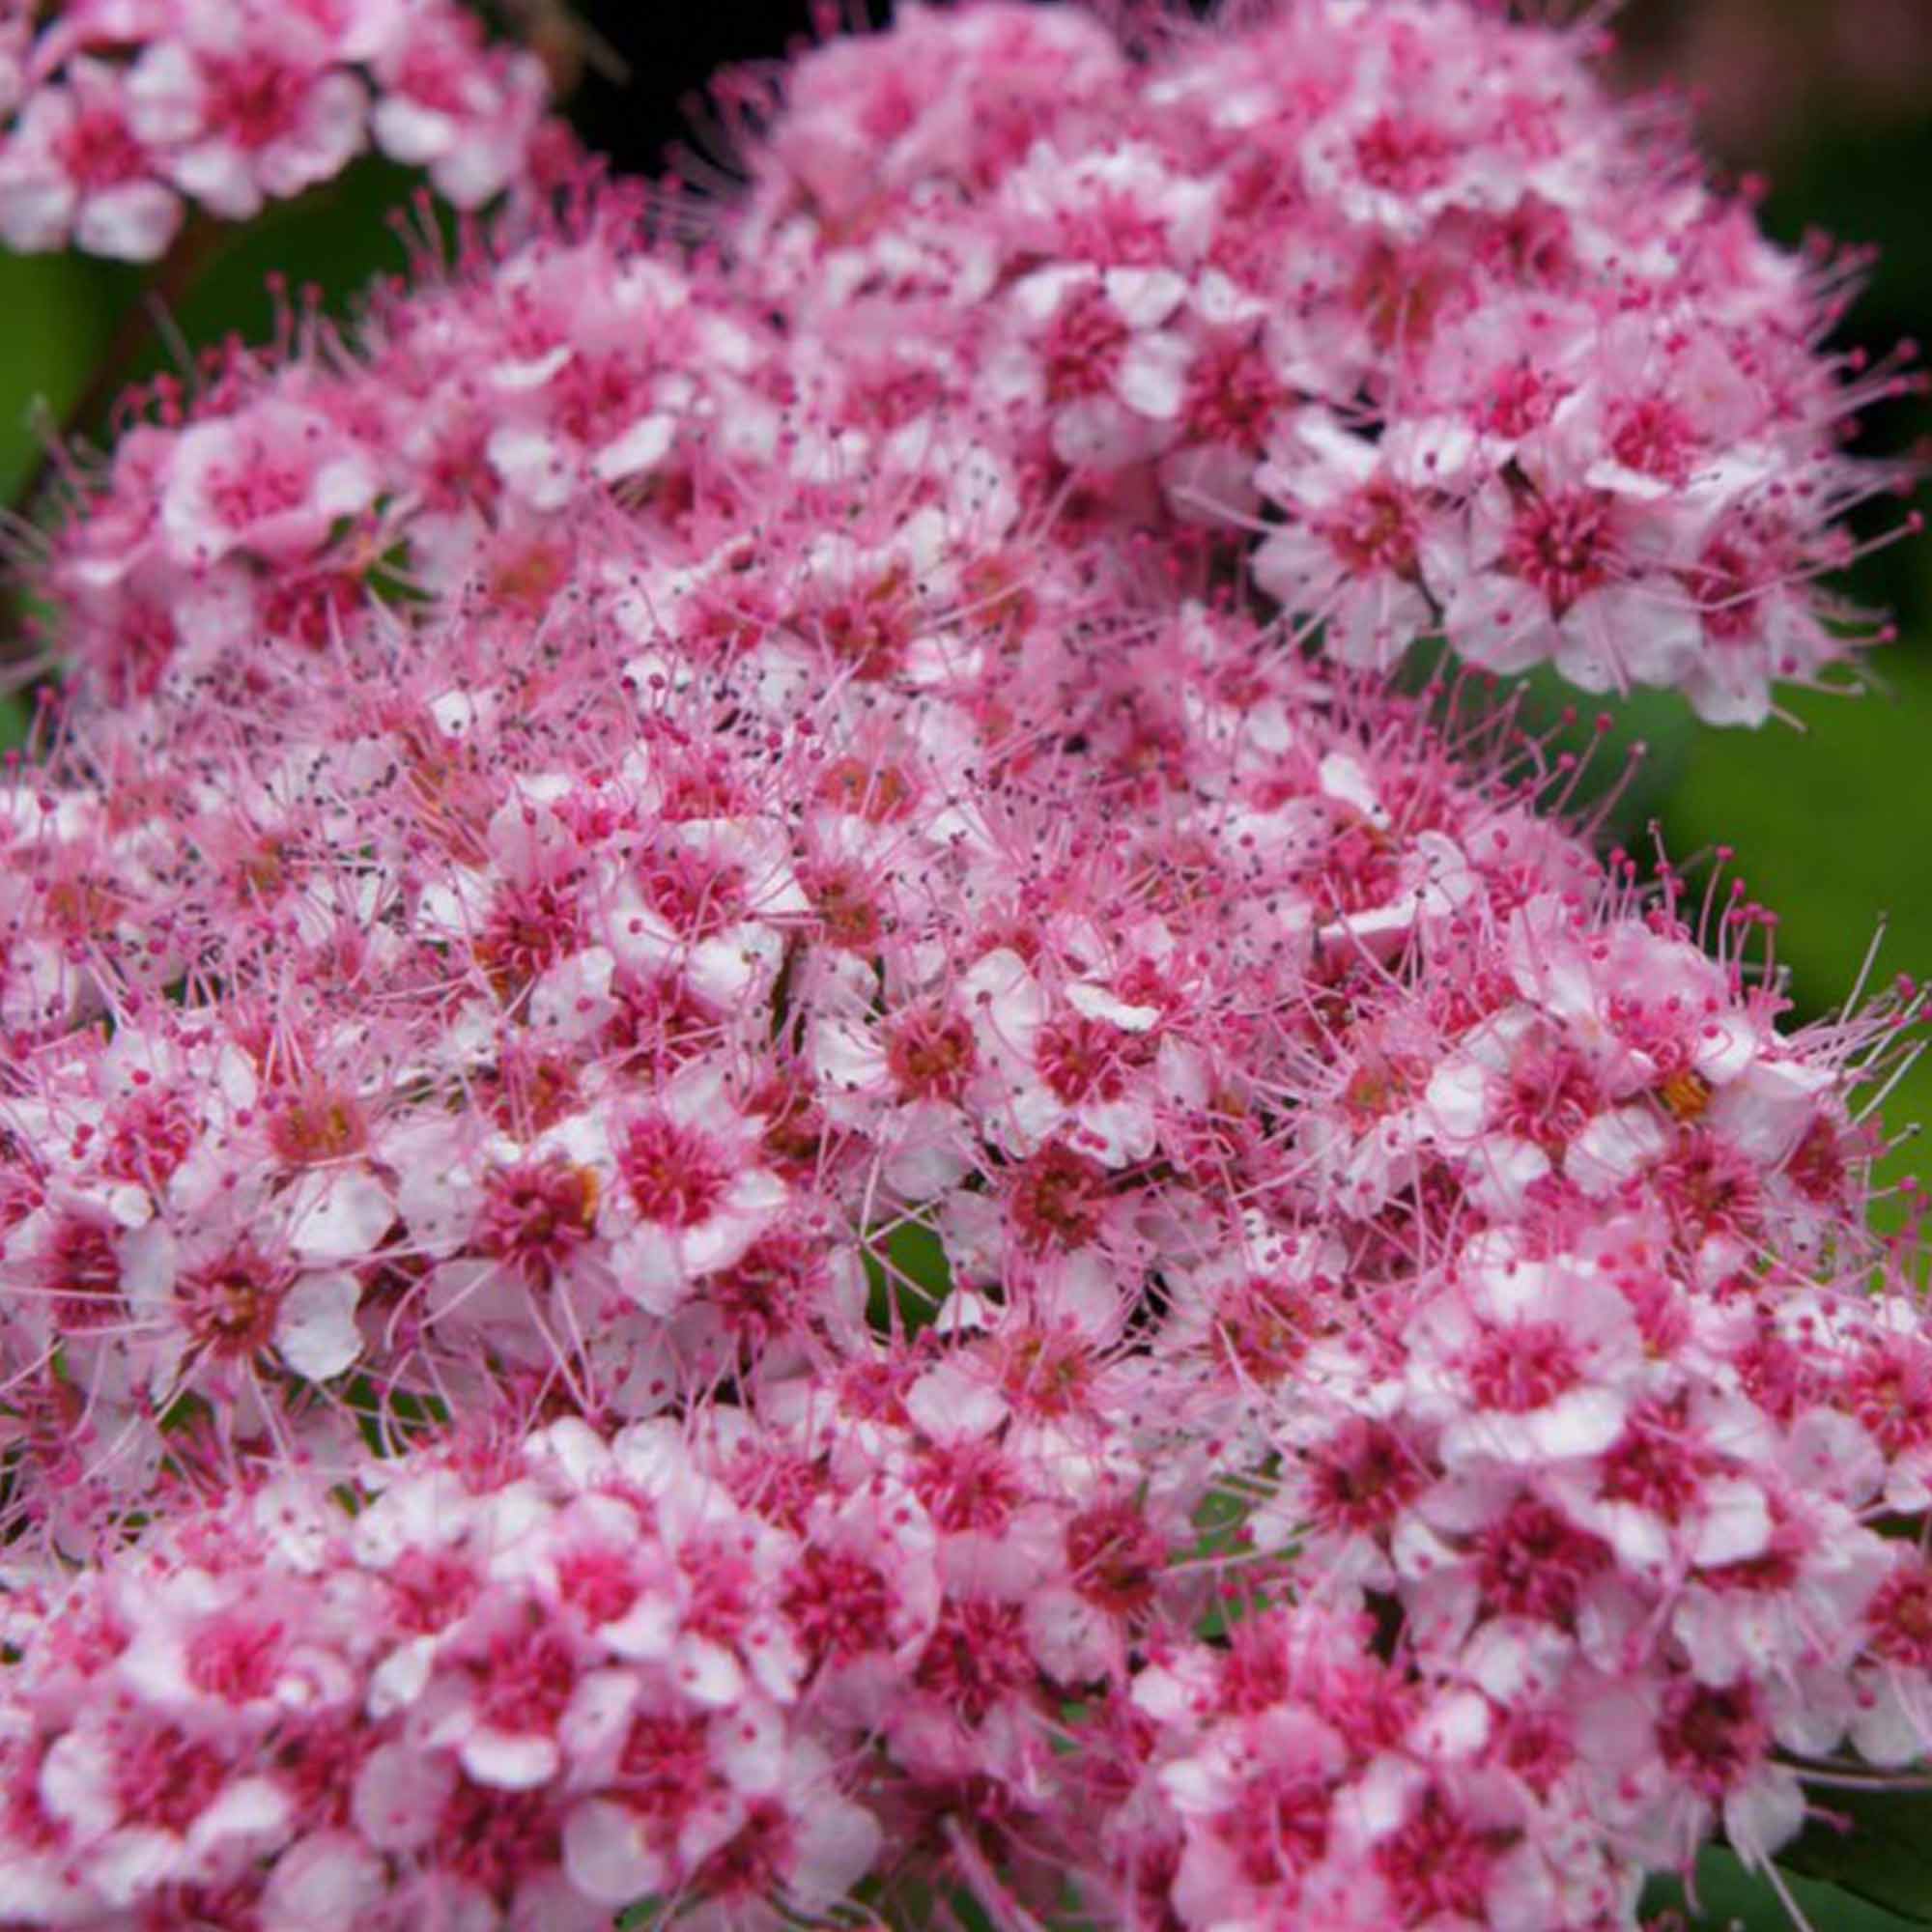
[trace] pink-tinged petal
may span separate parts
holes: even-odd
[[[276,1350],[290,1369],[310,1380],[321,1381],[341,1374],[355,1363],[362,1351],[362,1338],[355,1320],[361,1291],[358,1278],[348,1270],[303,1274],[285,1296],[275,1329]]]
[[[963,1360],[944,1361],[918,1378],[906,1396],[906,1410],[926,1434],[939,1441],[969,1439],[989,1435],[1008,1415],[1008,1403],[983,1372],[977,1373]]]
[[[612,1907],[622,1907],[668,1889],[673,1873],[666,1859],[647,1843],[641,1818],[633,1807],[610,1800],[593,1798],[574,1807],[565,1819],[563,1829],[563,1865],[572,1884],[586,1896]]]
[[[1763,1765],[1744,1787],[1725,1797],[1722,1807],[1726,1837],[1747,1868],[1759,1865],[1803,1831],[1807,1808],[1804,1793],[1796,1774],[1784,1766]]]
[[[387,156],[408,166],[423,166],[450,152],[460,135],[460,124],[450,116],[424,105],[407,96],[391,93],[377,100],[370,117],[371,129],[378,145]]]
[[[807,1915],[819,1915],[849,1891],[871,1869],[885,1841],[881,1826],[870,1812],[822,1787],[820,1796],[807,1801],[807,1809],[795,1826],[795,1861],[788,1876],[787,1895],[796,1909]]]
[[[1565,1175],[1587,1195],[1601,1199],[1662,1157],[1670,1146],[1670,1135],[1663,1122],[1650,1108],[1631,1107],[1597,1115],[1572,1142],[1564,1159]]]
[[[385,1889],[386,1876],[378,1855],[354,1833],[333,1831],[314,1833],[288,1847],[277,1860],[262,1895],[263,1921],[285,1932],[337,1932],[376,1905]]]
[[[557,510],[569,502],[577,487],[576,465],[558,439],[544,430],[507,424],[496,430],[489,439],[487,451],[491,464],[509,491],[538,510]]]
[[[357,1832],[378,1851],[413,1852],[432,1842],[456,1783],[456,1766],[442,1753],[432,1754],[400,1743],[379,1745],[358,1772],[352,1795],[352,1815]]]
[[[89,196],[81,206],[74,225],[74,242],[84,250],[109,258],[136,262],[156,261],[164,255],[181,227],[184,216],[183,203],[173,189],[157,182],[133,184]],[[0,194],[0,227],[5,225],[5,194]]]
[[[1701,1516],[1690,1554],[1692,1562],[1700,1567],[1715,1568],[1755,1559],[1771,1545],[1772,1520],[1763,1491],[1756,1485],[1740,1478],[1714,1478],[1703,1487]]]
[[[601,481],[615,483],[647,473],[659,466],[676,443],[678,426],[676,417],[667,413],[648,414],[599,449],[592,463],[592,471]]]
[[[173,147],[192,139],[200,129],[206,95],[199,71],[189,51],[180,42],[165,40],[146,47],[129,71],[127,90],[129,124],[136,136],[151,147]]]
[[[1115,384],[1118,397],[1140,415],[1159,423],[1168,423],[1179,415],[1186,392],[1186,376],[1191,351],[1183,338],[1163,331],[1134,336],[1124,351]]]
[[[1055,455],[1069,467],[1113,470],[1136,462],[1149,452],[1149,422],[1111,395],[1097,395],[1064,405],[1053,417],[1051,440]]]
[[[506,1790],[530,1790],[545,1784],[556,1776],[562,1762],[560,1747],[554,1737],[532,1734],[507,1734],[485,1725],[468,1734],[457,1752],[465,1773],[476,1782]]]
[[[1168,320],[1188,292],[1186,278],[1170,268],[1116,268],[1103,270],[1102,283],[1105,296],[1132,330],[1152,330]]]
[[[375,1251],[395,1220],[396,1208],[388,1188],[366,1170],[343,1169],[305,1177],[292,1192],[290,1204],[290,1241],[295,1252],[306,1260],[323,1262],[360,1259]]]
[[[235,1857],[245,1848],[260,1854],[284,1840],[296,1812],[291,1798],[277,1781],[268,1776],[242,1777],[226,1786],[194,1819],[187,1833],[186,1849],[195,1861]]]
[[[45,252],[66,246],[78,202],[77,191],[65,180],[41,176],[16,176],[0,180],[0,238],[9,248],[23,253]]]
[[[1463,578],[1454,586],[1443,619],[1443,629],[1453,646],[1472,663],[1502,673],[1523,670],[1554,653],[1556,635],[1541,597],[1520,582],[1497,573],[1486,572]]]

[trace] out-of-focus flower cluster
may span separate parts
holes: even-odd
[[[1580,774],[1471,672],[1403,696],[1378,672],[1435,630],[1481,666],[1549,656],[1590,684],[1653,674],[1740,716],[1850,641],[1811,580],[1864,476],[1834,446],[1855,389],[1814,346],[1835,287],[1703,187],[1666,127],[1598,93],[1577,34],[1445,5],[1309,1],[1262,27],[1126,49],[1086,14],[989,4],[807,56],[703,247],[680,245],[607,187],[419,263],[347,342],[313,321],[153,394],[38,565],[72,670],[59,719],[0,797],[0,1397],[13,1571],[0,1699],[0,1911],[20,1925],[587,1927],[639,1901],[720,1928],[923,1909],[962,1887],[1003,1926],[1588,1929],[1634,1922],[1640,1884],[1718,1835],[1762,1862],[1803,1828],[1806,1773],[1903,1766],[1932,1747],[1932,1355],[1913,1241],[1866,1226],[1875,1095],[1918,1010],[1911,986],[1790,1029],[1765,913],[1726,875],[1647,884],[1573,806]]]
[[[0,7],[0,240],[13,250],[76,249],[137,262],[159,258],[176,239],[190,207],[234,221],[333,178],[372,143],[393,160],[426,169],[438,190],[461,208],[480,206],[523,175],[546,102],[545,70],[534,54],[486,41],[478,17],[454,0],[72,0],[40,20],[37,0],[6,0]]]

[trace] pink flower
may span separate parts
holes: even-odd
[[[0,234],[11,247],[25,251],[55,249],[71,241],[88,252],[135,261],[152,261],[164,253],[180,226],[183,211],[178,195],[157,177],[157,164],[131,128],[128,87],[118,70],[83,56],[67,68],[65,83],[36,90],[7,139],[0,160]]]
[[[542,65],[533,55],[502,56],[488,52],[472,15],[453,8],[419,12],[407,19],[372,64],[380,93],[370,117],[371,131],[384,153],[408,165],[426,166],[437,188],[459,207],[476,207],[505,187],[522,171],[547,91]]]
[[[177,186],[226,218],[244,219],[258,213],[267,198],[285,199],[335,175],[363,145],[367,94],[361,80],[348,71],[330,68],[309,48],[275,31],[267,17],[204,9],[188,22],[184,38],[161,40],[144,49],[128,80],[133,128],[145,142],[165,152],[167,173]]]
[[[1613,1286],[1580,1267],[1524,1257],[1507,1238],[1480,1237],[1465,1250],[1439,1298],[1420,1312],[1408,1338],[1415,1412],[1441,1425],[1440,1456],[1449,1467],[1482,1460],[1543,1468],[1600,1454],[1621,1435],[1628,1403],[1643,1368],[1638,1334],[1628,1304]]]
[[[180,563],[206,567],[239,549],[277,561],[318,549],[338,521],[366,509],[379,493],[377,474],[366,454],[324,416],[292,401],[263,400],[238,415],[198,422],[183,433],[174,451],[160,503],[160,526],[168,552]]]
[[[1257,582],[1299,621],[1322,623],[1325,645],[1342,664],[1373,669],[1389,669],[1431,624],[1434,612],[1423,583],[1422,555],[1436,518],[1424,493],[1455,482],[1435,451],[1425,452],[1386,440],[1378,448],[1339,430],[1324,412],[1307,411],[1287,422],[1288,434],[1256,474],[1257,488],[1293,512],[1295,521],[1270,533],[1257,549],[1252,565]]]

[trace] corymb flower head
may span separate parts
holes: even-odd
[[[1543,662],[1590,692],[1672,685],[1714,722],[1750,723],[1877,634],[1821,582],[1849,555],[1845,513],[1898,478],[1845,454],[1844,420],[1899,374],[1850,375],[1820,348],[1842,285],[1707,185],[1673,116],[1610,95],[1592,30],[1452,0],[1301,0],[1214,27],[986,0],[829,40],[767,81],[731,193],[676,200],[529,170],[536,77],[454,6],[72,6],[0,37],[0,231],[18,245],[166,250],[185,201],[233,218],[331,173],[371,139],[463,204],[509,200],[337,329],[308,315],[131,399],[111,451],[64,464],[63,516],[31,558],[65,681],[0,787],[0,1917],[9,1926],[249,1928],[942,1925],[965,1897],[997,1927],[1604,1932],[1714,1843],[1771,1872],[1812,1813],[1932,1752],[1932,1355],[1916,1223],[1875,1224],[1876,1105],[1916,1045],[1910,980],[1798,1025],[1762,907],[1601,845],[1575,769],[1495,680]]]

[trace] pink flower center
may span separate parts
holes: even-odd
[[[1002,1388],[1012,1407],[1039,1419],[1062,1418],[1088,1406],[1094,1365],[1093,1350],[1086,1338],[1070,1328],[1048,1328],[1033,1325],[1013,1335],[1003,1350]]]
[[[1568,1628],[1574,1620],[1583,1583],[1605,1566],[1608,1552],[1600,1540],[1577,1528],[1550,1507],[1524,1495],[1478,1538],[1479,1572],[1486,1602],[1502,1614],[1525,1616]]]
[[[1505,440],[1521,440],[1548,421],[1563,391],[1544,374],[1525,362],[1509,366],[1497,374],[1483,404],[1479,419],[1483,427]]]
[[[1680,1522],[1694,1500],[1709,1466],[1709,1455],[1688,1435],[1683,1416],[1667,1412],[1639,1415],[1603,1460],[1601,1485],[1605,1497],[1632,1503],[1672,1523]]]
[[[575,1691],[579,1674],[574,1655],[561,1636],[540,1628],[494,1642],[485,1658],[471,1668],[476,1685],[475,1707],[482,1719],[496,1729],[512,1734],[551,1734]]]
[[[939,1529],[950,1533],[970,1530],[998,1530],[1005,1527],[1026,1493],[1011,1471],[1004,1454],[995,1444],[971,1443],[932,1447],[911,1478],[912,1487]]]
[[[619,1158],[620,1170],[636,1208],[644,1219],[669,1228],[690,1229],[711,1218],[729,1186],[731,1176],[723,1152],[710,1138],[659,1114],[631,1123]]]
[[[1842,1401],[1848,1412],[1857,1419],[1889,1460],[1910,1453],[1932,1443],[1932,1352],[1922,1344],[1902,1340],[1871,1348],[1856,1362],[1844,1378]]]
[[[1763,590],[1762,564],[1738,544],[1719,537],[1709,543],[1695,567],[1687,574],[1687,587],[1698,607],[1705,635],[1714,642],[1734,644],[1753,642],[1761,629]]]
[[[1245,1880],[1255,1887],[1271,1888],[1298,1879],[1322,1860],[1327,1844],[1332,1794],[1327,1781],[1315,1775],[1279,1772],[1250,1780],[1231,1806],[1214,1819],[1215,1833],[1234,1853]]]
[[[977,1050],[971,1028],[963,1018],[935,1009],[906,1013],[893,1028],[888,1042],[888,1067],[901,1095],[910,1100],[958,1101],[977,1067]]]
[[[1145,1038],[1086,1015],[1074,1015],[1061,1020],[1040,1031],[1036,1049],[1036,1060],[1042,1080],[1057,1098],[1069,1107],[1090,1101],[1110,1102],[1122,1097],[1130,1068],[1151,1058],[1151,1046]]]
[[[1505,543],[1504,563],[1511,574],[1543,594],[1556,618],[1565,615],[1580,599],[1606,582],[1617,554],[1609,503],[1601,493],[1578,491],[1549,497],[1528,496],[1520,502],[1514,526]]]
[[[1159,267],[1167,265],[1172,254],[1164,220],[1117,189],[1100,189],[1076,210],[1062,212],[1058,217],[1061,258],[1111,267]]]
[[[602,441],[643,413],[650,367],[641,357],[626,353],[593,356],[578,352],[552,382],[548,392],[557,427],[582,444]]]
[[[548,1790],[512,1791],[478,1785],[462,1777],[442,1811],[435,1840],[438,1861],[480,1889],[500,1907],[507,1908],[524,1880],[555,1870],[561,1856],[560,1830],[554,1797]]]
[[[1037,1674],[1025,1633],[1023,1608],[1018,1605],[981,1598],[947,1601],[920,1660],[916,1682],[966,1723],[979,1723],[1009,1690],[1034,1685]]]
[[[265,1695],[272,1689],[284,1644],[284,1627],[278,1622],[257,1623],[240,1617],[214,1621],[196,1633],[187,1649],[186,1673],[189,1683],[205,1693],[237,1705]]]
[[[1594,1076],[1579,1057],[1563,1049],[1552,1050],[1532,1046],[1519,1053],[1511,1066],[1508,1089],[1496,1123],[1501,1132],[1533,1144],[1554,1158],[1558,1156],[1603,1108],[1603,1098]]]
[[[307,1167],[339,1161],[361,1151],[367,1142],[367,1127],[358,1101],[348,1092],[318,1084],[282,1099],[269,1110],[267,1131],[269,1143],[285,1166]]]
[[[123,1741],[116,1759],[116,1788],[126,1821],[182,1835],[221,1792],[230,1769],[212,1745],[190,1742],[178,1727],[167,1725]]]
[[[1191,368],[1183,420],[1193,440],[1231,447],[1259,456],[1269,428],[1287,403],[1288,393],[1275,377],[1259,344],[1245,342],[1213,345],[1202,353]]]
[[[480,1252],[512,1264],[532,1286],[545,1286],[594,1236],[601,1189],[594,1171],[554,1154],[491,1170],[484,1179],[482,1207],[475,1237]]]
[[[566,1551],[556,1562],[558,1588],[563,1601],[582,1613],[590,1624],[600,1625],[617,1621],[629,1612],[642,1593],[632,1563],[623,1550],[587,1545]]]
[[[690,1587],[685,1621],[694,1632],[715,1642],[732,1644],[753,1609],[756,1579],[751,1563],[744,1553],[714,1539],[686,1546],[680,1560]]]
[[[1932,1571],[1921,1561],[1909,1561],[1885,1580],[1873,1597],[1866,1613],[1870,1649],[1881,1658],[1918,1671],[1932,1671]]]
[[[467,32],[418,33],[412,38],[391,77],[388,91],[454,120],[464,119],[471,104],[467,97],[466,83],[478,70],[475,24],[469,14],[455,14],[450,26]]]
[[[1387,904],[1401,888],[1401,852],[1396,843],[1383,830],[1343,808],[1334,813],[1334,825],[1316,864],[1305,873],[1305,885],[1324,919],[1339,919]],[[1384,1073],[1392,1075],[1396,1069],[1385,1065]]]
[[[299,508],[307,498],[310,483],[308,469],[276,460],[258,445],[246,466],[211,469],[206,486],[207,499],[217,520],[231,530],[241,530]]]
[[[43,1278],[51,1301],[51,1318],[56,1330],[67,1335],[82,1334],[125,1321],[128,1312],[123,1293],[120,1257],[111,1233],[105,1225],[71,1214],[55,1226],[43,1262]]]
[[[1035,1253],[1050,1249],[1072,1250],[1084,1245],[1097,1231],[1106,1186],[1106,1172],[1095,1162],[1057,1142],[1045,1147],[1020,1169],[1009,1198],[1009,1209],[1022,1246]]]
[[[1375,1861],[1394,1895],[1402,1924],[1417,1924],[1437,1918],[1481,1921],[1487,1918],[1486,1894],[1496,1859],[1511,1841],[1513,1833],[1479,1827],[1466,1820],[1434,1785],[1427,1790],[1405,1825],[1377,1843]]]
[[[1209,1346],[1216,1355],[1232,1362],[1244,1379],[1268,1387],[1290,1376],[1305,1354],[1309,1340],[1309,1313],[1294,1291],[1255,1280],[1224,1298]]]
[[[1112,1614],[1124,1616],[1149,1605],[1166,1559],[1166,1549],[1138,1506],[1128,1500],[1094,1504],[1074,1518],[1065,1532],[1069,1577],[1079,1595]]]
[[[794,1235],[781,1233],[760,1237],[739,1261],[706,1278],[706,1300],[734,1338],[756,1350],[796,1331],[810,1316],[822,1279],[818,1255],[809,1242]]]
[[[1770,1728],[1758,1710],[1755,1692],[1747,1681],[1725,1689],[1679,1681],[1668,1690],[1657,1729],[1660,1753],[1673,1774],[1705,1799],[1719,1801],[1747,1779],[1761,1763],[1770,1742]]]
[[[877,1566],[848,1552],[808,1548],[782,1599],[782,1606],[811,1660],[835,1662],[859,1657],[890,1641],[886,1630],[895,1598]]]
[[[715,935],[742,919],[746,904],[746,882],[743,868],[728,860],[674,844],[652,855],[640,868],[639,881],[646,898],[670,930],[686,940],[696,941]]]
[[[1061,405],[1106,393],[1111,389],[1131,331],[1098,288],[1079,288],[1061,303],[1039,346],[1048,400]]]
[[[465,1616],[482,1588],[474,1565],[451,1551],[407,1548],[388,1568],[385,1578],[395,1598],[392,1612],[400,1628],[422,1635],[445,1629]]]
[[[472,950],[477,962],[501,997],[513,997],[552,967],[572,955],[583,944],[584,930],[575,880],[505,884],[499,888]]]
[[[1390,483],[1383,481],[1367,484],[1326,524],[1323,534],[1350,575],[1362,578],[1383,572],[1412,578],[1418,571],[1417,538],[1411,510],[1406,497]]]
[[[1312,1514],[1320,1526],[1355,1534],[1378,1534],[1389,1528],[1396,1517],[1424,1486],[1424,1468],[1388,1427],[1355,1418],[1346,1424],[1334,1439],[1321,1450],[1311,1471]]]
[[[1464,1371],[1472,1398],[1482,1409],[1520,1414],[1544,1408],[1577,1383],[1581,1375],[1568,1332],[1552,1321],[1527,1321],[1501,1326],[1483,1339]]]
[[[288,1269],[273,1264],[246,1239],[219,1260],[183,1276],[176,1289],[185,1327],[196,1344],[220,1359],[235,1360],[254,1355],[271,1345],[278,1313],[291,1279]]]
[[[1386,114],[1378,117],[1354,139],[1355,161],[1363,179],[1373,185],[1396,194],[1413,194],[1439,186],[1447,180],[1454,147],[1440,130],[1421,122]]]
[[[1725,1230],[1747,1233],[1758,1224],[1763,1181],[1758,1168],[1728,1142],[1700,1130],[1686,1134],[1678,1147],[1654,1172],[1666,1206],[1683,1224],[1706,1234]]]
[[[697,1719],[639,1716],[633,1719],[619,1762],[614,1785],[628,1805],[642,1816],[673,1826],[705,1795],[713,1780],[704,1724]]]
[[[144,178],[148,172],[145,153],[118,113],[105,106],[83,108],[54,145],[55,156],[71,180],[85,193],[100,192]]]
[[[1663,396],[1643,398],[1622,410],[1609,437],[1610,448],[1617,461],[1628,469],[1682,487],[1690,480],[1697,443],[1690,425],[1680,411]]]
[[[288,135],[297,126],[310,89],[309,75],[262,52],[249,52],[232,59],[206,59],[203,64],[208,92],[210,124],[245,150],[258,151]]]

